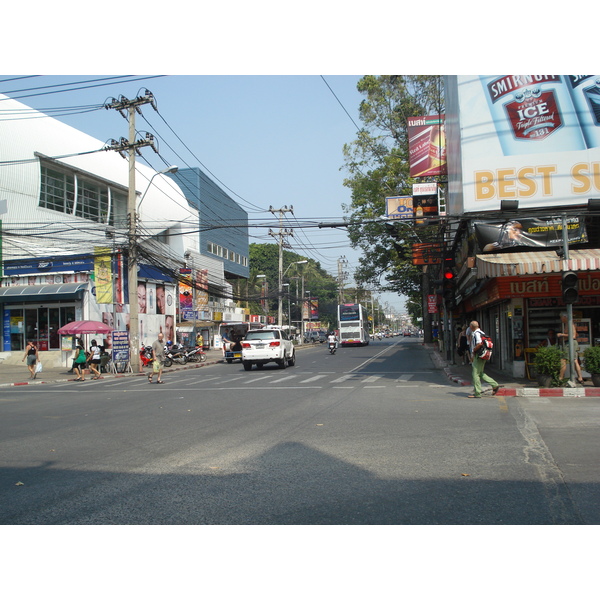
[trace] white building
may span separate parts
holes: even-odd
[[[118,330],[127,331],[128,322],[126,249],[128,245],[127,199],[128,193],[128,160],[98,140],[5,96],[0,95],[0,208],[2,223],[2,278],[0,282],[0,305],[3,317],[0,357],[22,352],[28,339],[33,339],[43,351],[54,351],[60,361],[61,340],[57,332],[60,327],[75,320],[103,320]],[[138,161],[136,165],[136,190],[138,201],[140,255],[138,272],[140,307],[140,342],[151,343],[160,330],[173,340],[180,292],[176,279],[180,268],[186,266],[186,255],[199,257],[198,210],[190,204],[175,181],[143,165]],[[222,261],[203,256],[196,259],[195,268],[204,270],[204,280],[214,289],[226,290]],[[207,310],[202,316],[210,318]]]

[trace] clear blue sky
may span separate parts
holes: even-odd
[[[0,76],[0,91],[38,110],[49,110],[50,114],[104,142],[128,136],[127,122],[117,111],[103,109],[58,117],[51,109],[102,104],[121,94],[131,99],[149,89],[155,96],[158,113],[148,105],[142,107],[143,116],[136,116],[136,129],[153,133],[157,139],[160,157],[148,148],[142,150],[143,157],[158,171],[166,165],[199,166],[248,212],[250,219],[277,226],[269,207],[276,209],[293,206],[295,218],[301,221],[330,222],[343,220],[342,204],[350,203],[350,190],[343,185],[343,145],[354,140],[359,123],[358,107],[362,97],[355,88],[360,75],[327,76],[307,75],[262,76],[192,75],[158,77],[99,86],[104,76],[45,76],[9,81],[13,76]],[[300,228],[289,239],[293,251],[319,261],[324,269],[336,275],[338,258],[344,256],[349,260],[348,270],[351,276],[358,261],[359,252],[351,249],[344,229]],[[249,230],[252,242],[275,242],[267,228]],[[387,293],[381,297],[399,312],[404,302],[397,294]],[[46,86],[86,81],[91,82],[40,89]]]
[[[573,59],[582,71],[592,70],[594,36],[580,36],[580,11],[563,12],[558,20],[552,11],[535,11],[536,31],[543,32],[543,52],[534,49],[524,52],[514,33],[515,17],[522,5],[510,0],[500,9],[469,0],[457,9],[455,4],[432,0],[424,11],[411,11],[403,5],[375,0],[366,6],[333,0],[327,2],[308,0],[301,5],[264,0],[209,5],[185,0],[141,11],[137,4],[120,4],[117,10],[66,0],[59,10],[38,9],[34,20],[25,12],[31,8],[16,3],[4,8],[6,26],[3,32],[4,47],[12,49],[4,71],[13,74],[50,73],[56,75],[0,84],[1,91],[100,77],[112,73],[170,73],[168,77],[20,99],[35,108],[97,104],[120,94],[132,98],[146,87],[155,94],[162,119],[148,106],[142,112],[161,137],[160,153],[168,163],[184,166],[200,166],[255,218],[270,217],[267,209],[293,205],[297,220],[342,218],[342,204],[350,201],[350,191],[342,185],[343,144],[353,141],[357,128],[318,74],[329,73],[325,78],[356,124],[361,97],[356,90],[356,82],[365,73],[482,73],[518,71],[571,71]],[[297,230],[292,249],[319,261],[331,274],[337,273],[337,258],[347,256],[351,274],[360,256],[350,248],[343,230]],[[100,110],[61,119],[102,141],[127,136],[126,121],[115,111]],[[387,293],[380,297],[400,312],[405,304],[398,295]],[[164,168],[164,163],[148,148],[142,152],[154,168]],[[568,35],[577,40],[575,59],[563,52]],[[252,230],[252,241],[273,241],[266,231]],[[140,117],[137,129],[153,131]],[[15,24],[27,21],[26,31]],[[72,73],[95,75],[72,77]]]

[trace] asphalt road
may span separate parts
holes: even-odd
[[[274,365],[245,373],[240,363],[214,365],[165,375],[165,385],[151,385],[143,378],[74,382],[0,389],[0,524],[599,524],[600,510],[597,505],[600,413],[595,399],[491,397],[468,399],[468,390],[451,383],[434,365],[426,349],[415,338],[393,338],[361,348],[344,348],[332,357],[323,344],[299,351],[296,366],[281,370]]]

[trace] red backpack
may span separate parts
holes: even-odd
[[[492,353],[494,345],[492,339],[488,336],[482,331],[480,330],[481,341],[482,345],[478,352],[478,356],[483,360],[490,360],[492,356]]]

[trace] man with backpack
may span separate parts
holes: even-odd
[[[485,365],[491,352],[487,349],[487,358],[483,358],[479,355],[486,352],[486,348],[484,343],[485,333],[480,329],[477,321],[472,321],[470,324],[471,333],[470,337],[472,364],[472,377],[474,389],[472,394],[467,397],[472,398],[479,398],[482,396],[481,383],[481,379],[492,386],[492,394],[496,395],[500,386],[493,378],[484,373]]]

